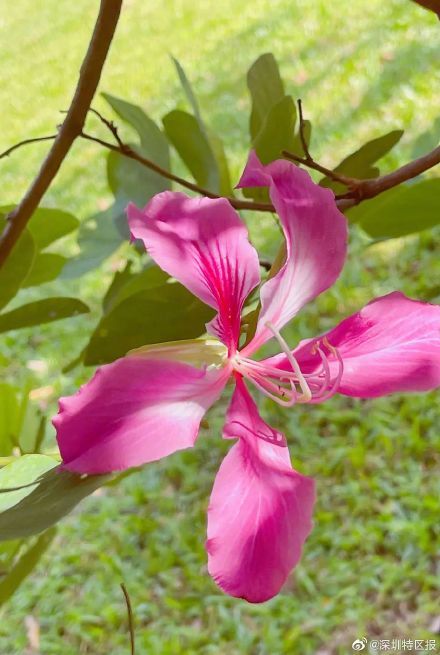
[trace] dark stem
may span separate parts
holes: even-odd
[[[70,106],[65,119],[61,126],[52,146],[37,175],[19,204],[7,217],[7,223],[4,231],[0,238],[0,267],[2,266],[57,173],[62,163],[76,138],[81,134],[87,114],[94,96],[118,21],[123,0],[101,0],[100,8],[92,37],[80,71],[78,83]]]
[[[350,189],[345,193],[335,197],[338,208],[342,211],[355,205],[362,201],[376,196],[385,191],[413,178],[440,163],[440,145],[432,151],[384,176],[365,180],[358,180],[342,177],[314,162],[283,151],[285,157],[319,171],[336,181],[345,183]],[[174,174],[141,155],[120,139],[117,128],[112,122],[105,119],[94,110],[99,117],[112,133],[117,141],[117,145],[83,132],[80,133],[80,137],[134,160],[165,178],[169,179],[186,188],[206,197],[215,198],[223,197]],[[250,210],[275,213],[275,207],[270,203],[262,203],[232,198],[227,199],[234,208],[241,210]],[[16,144],[0,155],[0,159],[23,145],[43,140],[53,139],[57,136],[28,139]]]
[[[372,198],[406,181],[410,180],[440,163],[440,146],[425,155],[407,164],[388,174],[375,178],[364,180],[359,180],[351,192],[347,196],[354,199],[356,204],[364,200]]]
[[[46,136],[40,137],[26,139],[12,146],[0,154],[0,159],[4,158],[8,156],[17,149],[25,145],[31,144],[33,143],[42,142],[50,140],[54,140],[57,136],[57,134],[53,135]]]
[[[302,103],[302,99],[297,99],[298,112],[299,116],[299,131],[300,139],[302,146],[304,154],[306,160],[312,160],[312,158],[309,151],[307,142],[305,134],[305,123],[303,114]]]
[[[284,150],[281,153],[283,157],[307,167],[318,171],[327,177],[350,188],[358,181],[356,180],[345,176],[329,169],[323,166],[314,160],[309,151],[305,134],[305,123],[301,99],[297,100],[299,119],[299,131],[300,139],[304,154],[304,158]]]
[[[127,589],[124,583],[121,583],[120,585],[123,592],[126,604],[129,628],[130,640],[130,649],[131,655],[135,655],[135,640],[134,623],[132,606],[130,597]]]
[[[113,144],[84,132],[80,136],[85,139],[99,144],[108,149],[121,154],[136,161],[155,172],[161,176],[175,182],[180,185],[201,195],[214,199],[223,197],[168,171],[149,159],[141,155],[128,145],[124,143],[122,146]],[[267,212],[275,212],[273,205],[269,203],[261,203],[228,197],[227,199],[235,209],[262,211]]]

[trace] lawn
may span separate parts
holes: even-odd
[[[438,541],[438,400],[434,393],[363,401],[335,397],[323,406],[302,407],[285,411],[267,402],[264,415],[287,433],[295,468],[317,480],[318,494],[314,531],[307,541],[303,559],[278,598],[257,607],[222,595],[207,575],[204,549],[206,508],[215,473],[228,445],[219,438],[225,404],[211,412],[196,448],[149,466],[89,498],[63,522],[52,548],[10,602],[0,609],[0,655],[21,655],[27,652],[26,617],[32,616],[39,622],[43,655],[121,655],[130,651],[125,608],[119,582],[125,581],[133,604],[139,654],[170,655],[346,655],[355,637],[432,639],[438,594],[435,566]],[[127,0],[100,89],[139,104],[156,120],[175,107],[187,107],[168,53],[180,59],[197,92],[207,123],[222,135],[236,180],[246,159],[249,104],[244,73],[259,53],[273,51],[289,92],[303,100],[307,116],[313,120],[312,152],[326,165],[334,164],[365,141],[397,127],[406,130],[400,145],[382,161],[383,171],[404,163],[412,155],[416,138],[431,126],[438,113],[438,20],[408,0],[370,1],[253,0],[194,3],[183,0],[152,1]],[[0,21],[1,120],[0,151],[23,138],[51,133],[66,108],[95,17],[97,2],[47,0],[43,3],[15,0]],[[439,275],[438,230],[372,245],[356,226],[351,230],[349,262],[336,286],[303,312],[284,335],[290,344],[328,328],[372,298],[398,288],[413,297],[427,298]],[[92,373],[81,366],[70,373],[58,373],[83,346],[115,262],[83,278],[58,281],[28,292],[33,297],[59,291],[78,295],[92,306],[92,315],[6,335],[1,341],[0,360],[13,361],[5,369],[6,378],[50,390],[43,400],[52,409],[59,394],[70,393]],[[45,205],[62,207],[83,219],[109,203],[104,154],[95,144],[77,143],[45,199]],[[2,205],[20,199],[48,147],[39,143],[1,160]],[[272,217],[246,215],[253,240],[264,253],[272,256],[277,247],[270,239]],[[109,109],[100,97],[95,106],[109,115]],[[90,129],[99,132],[102,128],[91,118]]]

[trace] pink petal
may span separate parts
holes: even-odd
[[[376,397],[398,392],[430,390],[440,386],[440,307],[410,299],[398,291],[375,299],[358,312],[347,318],[325,335],[331,345],[338,349],[343,361],[344,367],[341,383],[338,391],[345,395],[365,398]],[[294,353],[304,373],[314,372],[318,364],[318,357],[310,352],[320,337],[301,343]],[[285,369],[289,366],[284,356],[269,359],[271,364]],[[329,357],[330,368],[335,372],[336,364],[334,356]]]
[[[239,378],[227,416],[224,436],[228,438],[239,437],[239,441],[231,449],[222,463],[215,481],[208,512],[208,569],[217,584],[228,594],[256,603],[268,600],[279,592],[289,573],[300,559],[302,546],[312,527],[311,519],[314,501],[314,482],[292,469],[287,447],[273,444],[255,434],[278,434],[261,419],[255,404],[241,379]]]
[[[219,397],[229,375],[229,369],[202,370],[180,362],[151,360],[134,357],[125,357],[98,369],[93,378],[74,395],[60,399],[58,415],[52,420],[57,431],[57,438],[65,468],[78,473],[97,474],[126,469],[159,459],[179,450],[193,446],[197,437],[200,422],[205,412]]]
[[[208,329],[234,351],[238,341],[240,330],[240,315],[245,299],[253,288],[258,285],[260,277],[257,253],[248,240],[247,228],[226,199],[190,198],[183,193],[166,192],[156,195],[142,211],[130,203],[127,209],[128,220],[133,237],[142,239],[147,251],[159,266],[182,283],[193,293],[210,306],[218,310],[218,315],[211,323]]]
[[[270,195],[283,227],[287,249],[286,261],[278,273],[263,285],[261,291],[262,307],[255,336],[244,352],[248,355],[253,352],[273,335],[264,325],[269,321],[279,330],[308,302],[333,284],[339,275],[344,263],[346,254],[347,228],[345,217],[337,209],[332,192],[315,184],[307,172],[284,160],[278,160],[266,166],[262,165],[253,151],[238,186],[269,186]]]

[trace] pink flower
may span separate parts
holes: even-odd
[[[285,235],[288,256],[279,272],[261,286],[261,309],[254,338],[243,348],[239,346],[241,311],[247,297],[260,281],[257,253],[248,241],[247,229],[226,199],[190,198],[181,193],[165,192],[154,197],[142,211],[130,204],[127,215],[133,237],[141,240],[156,263],[219,313],[207,327],[210,338],[146,346],[98,369],[94,377],[73,396],[60,400],[60,411],[54,422],[65,468],[77,473],[96,474],[125,469],[159,459],[195,444],[203,414],[219,398],[229,378],[235,379],[235,386],[222,437],[236,440],[221,465],[215,481],[208,511],[208,571],[226,593],[259,603],[276,595],[300,557],[302,546],[311,529],[314,498],[314,482],[292,469],[285,437],[262,419],[246,384],[285,406],[322,402],[336,393],[367,398],[402,391],[423,391],[440,385],[440,307],[408,299],[398,291],[377,299],[321,337],[305,341],[291,352],[279,331],[308,302],[336,282],[346,256],[346,219],[337,209],[331,192],[314,184],[308,174],[285,160],[263,166],[252,152],[239,185],[244,186],[268,186]],[[259,347],[273,337],[279,342],[281,354],[264,360],[251,359]]]

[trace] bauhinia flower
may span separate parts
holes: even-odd
[[[311,529],[315,496],[313,480],[292,469],[285,436],[262,420],[248,385],[283,406],[321,403],[337,392],[352,397],[369,398],[404,391],[424,391],[440,385],[440,307],[412,300],[397,292],[376,299],[325,335],[302,342],[292,351],[279,332],[306,303],[335,283],[345,261],[347,229],[346,220],[336,207],[332,192],[314,184],[307,172],[284,160],[263,166],[252,152],[239,186],[268,186],[285,235],[286,258],[278,273],[261,286],[261,309],[253,338],[243,347],[239,346],[241,315],[246,298],[260,282],[258,258],[241,219],[226,199],[191,198],[181,193],[165,192],[154,197],[144,209],[128,206],[128,220],[133,237],[142,240],[151,258],[168,273],[218,313],[207,326],[208,338],[144,346],[103,367],[73,396],[60,399],[60,411],[54,420],[64,468],[83,474],[98,474],[126,469],[159,459],[195,444],[203,415],[220,396],[230,378],[235,382],[222,437],[236,440],[217,472],[209,506],[207,536],[208,570],[216,582],[227,594],[254,602],[266,601],[277,594],[301,555],[302,546]],[[268,339],[277,339],[281,353],[268,359],[251,358]]]

